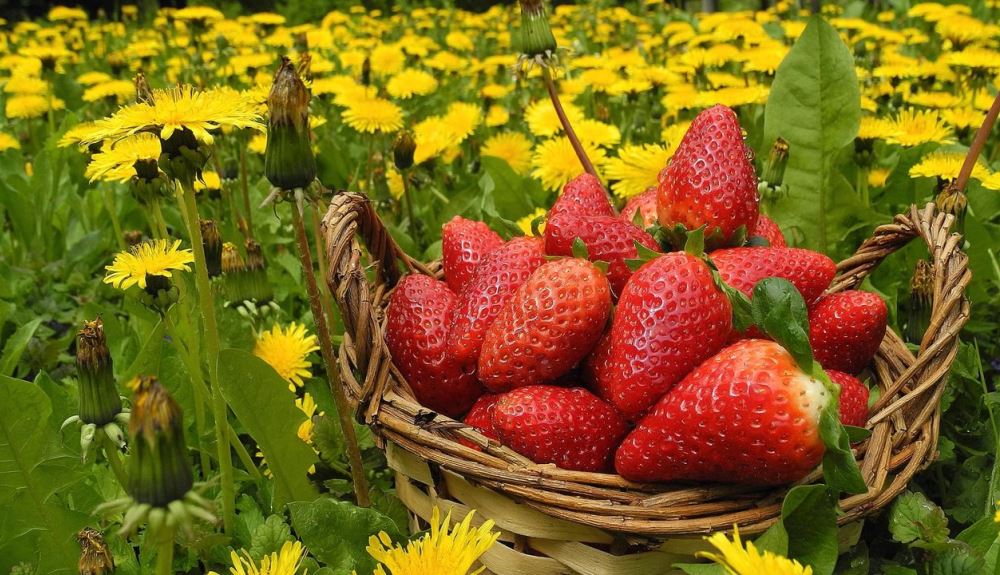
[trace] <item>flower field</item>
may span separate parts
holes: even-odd
[[[480,573],[622,573],[559,556],[542,536],[522,536],[504,510],[530,510],[547,527],[602,535],[578,543],[583,557],[634,558],[635,574],[1000,575],[1000,260],[1000,137],[993,125],[1000,110],[1000,2],[823,2],[818,14],[787,0],[758,11],[691,12],[661,2],[546,4],[525,0],[477,12],[412,5],[389,12],[353,7],[304,22],[295,13],[228,13],[207,5],[149,10],[126,4],[108,15],[60,5],[40,19],[0,23],[0,574],[466,575]],[[929,203],[955,235],[931,248],[915,240],[879,263],[851,255],[885,223],[903,229]],[[427,475],[434,505],[417,504],[396,450],[433,463]],[[470,486],[514,501],[476,509],[442,485],[466,469]],[[388,232],[353,259],[341,247],[375,220]],[[364,207],[346,228],[335,226],[346,197]],[[951,252],[972,275],[945,276]],[[711,506],[724,521],[707,529],[700,513]],[[374,265],[394,252],[407,269]],[[673,514],[656,507],[678,501],[691,506]]]

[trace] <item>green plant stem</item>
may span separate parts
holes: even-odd
[[[155,570],[155,575],[172,575],[173,571],[172,567],[174,547],[173,529],[165,527],[163,532],[159,534],[160,540],[157,544],[157,548]]]
[[[596,177],[599,177],[597,172],[575,132],[562,106],[552,78],[551,73],[548,67],[541,66],[544,82],[556,113],[571,144],[583,167],[586,172]]]
[[[301,212],[297,203],[292,203],[293,220],[300,259],[306,281],[307,290],[330,388],[334,397],[340,425],[345,441],[346,450],[348,454],[353,487],[357,503],[360,507],[369,507],[370,503],[367,484],[360,451],[350,414],[351,410],[338,371],[339,365],[336,360],[311,261],[310,250]]]
[[[106,184],[103,188],[103,194],[105,206],[112,223],[114,233],[116,237],[116,243],[121,251],[125,251],[127,247],[124,239],[124,235],[118,212],[115,206],[113,191]]]
[[[412,194],[409,182],[409,170],[402,170],[401,178],[403,183],[403,199],[406,210],[410,228],[413,233],[413,238],[419,246],[420,244],[420,234],[416,224],[416,220],[414,214]]]
[[[241,144],[239,152],[240,172],[240,177],[242,197],[244,208],[243,218],[245,223],[245,228],[244,232],[247,239],[254,239],[253,229],[252,212],[249,194],[248,173],[246,154],[246,146]]]
[[[127,474],[125,470],[124,465],[120,458],[120,453],[117,447],[102,429],[100,432],[101,438],[101,445],[106,458],[118,482],[123,489],[127,489]]]
[[[859,167],[858,172],[857,190],[858,190],[862,203],[866,206],[870,206],[869,187],[868,181],[869,169]]]
[[[206,263],[197,206],[192,188],[177,182],[178,199],[184,208],[192,248],[195,260],[195,274],[199,303],[203,317],[209,377],[212,399],[212,409],[215,420],[215,430],[221,479],[224,532],[230,534],[233,527],[235,518],[235,492],[232,463],[229,445],[227,407],[221,391],[218,374],[218,360],[220,348],[218,329],[213,298]]]
[[[163,315],[163,319],[167,332],[177,345],[188,370],[192,381],[192,388],[194,396],[196,429],[195,446],[198,451],[203,478],[208,478],[211,474],[211,463],[207,451],[202,444],[206,428],[205,416],[206,390],[201,367],[196,356],[190,352],[192,347],[183,344],[184,339],[166,311]]]
[[[153,222],[155,229],[151,232],[159,239],[168,239],[168,234],[166,225],[159,199],[154,199],[149,204]]]
[[[332,317],[334,308],[331,294],[325,280],[327,276],[327,266],[323,251],[324,244],[321,227],[321,219],[318,208],[315,202],[310,202],[310,209],[313,231],[313,240],[316,245],[316,255],[320,276],[325,281],[319,282],[320,292],[323,302],[325,312]]]

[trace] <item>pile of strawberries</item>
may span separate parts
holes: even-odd
[[[632,199],[619,215],[597,178],[584,174],[570,182],[547,214],[544,237],[516,237],[506,242],[483,223],[456,217],[443,227],[442,245],[445,283],[423,275],[407,275],[393,292],[387,311],[386,339],[394,361],[423,406],[463,421],[534,461],[579,471],[612,472],[639,482],[687,480],[776,485],[799,480],[817,466],[825,454],[819,431],[820,412],[837,400],[836,388],[803,370],[791,353],[754,325],[742,331],[734,329],[733,293],[751,296],[758,281],[773,276],[792,283],[808,307],[808,338],[814,357],[839,389],[839,415],[845,425],[863,426],[868,416],[868,389],[855,377],[870,363],[886,331],[887,309],[878,295],[854,290],[824,296],[835,274],[835,263],[823,253],[787,246],[778,225],[758,211],[758,180],[735,113],[718,105],[697,116],[668,166],[660,174],[658,187]],[[704,235],[704,252],[670,251],[668,240],[693,231]]]

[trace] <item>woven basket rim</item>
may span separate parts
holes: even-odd
[[[778,520],[782,498],[790,486],[766,489],[729,485],[635,484],[613,474],[578,472],[534,463],[460,422],[421,407],[392,361],[384,340],[384,309],[393,286],[401,276],[400,265],[409,272],[441,277],[440,262],[425,264],[407,256],[393,240],[365,195],[342,191],[334,197],[322,224],[329,270],[327,282],[339,306],[345,329],[339,353],[341,377],[358,419],[370,427],[382,447],[390,442],[435,466],[536,509],[552,517],[594,528],[651,537],[697,535],[737,525],[748,534],[760,533]],[[897,334],[889,329],[877,353],[872,370],[872,381],[881,391],[867,424],[873,435],[854,449],[869,492],[842,498],[840,524],[851,522],[887,505],[935,456],[940,420],[940,398],[945,388],[948,370],[957,352],[958,335],[970,315],[965,290],[972,277],[960,235],[949,231],[954,218],[929,205],[896,216],[892,222],[878,227],[853,255],[837,265],[837,275],[827,293],[856,288],[883,259],[919,236],[928,248],[935,271],[930,325],[915,356]],[[799,483],[813,483],[821,479],[818,469]],[[481,452],[464,446],[457,439],[478,445]]]

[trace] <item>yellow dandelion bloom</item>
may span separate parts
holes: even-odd
[[[438,80],[431,74],[422,70],[408,69],[402,71],[390,78],[386,86],[386,90],[391,96],[401,99],[408,99],[416,95],[427,95],[432,93],[438,88]]]
[[[870,187],[876,188],[880,188],[884,187],[891,172],[888,168],[874,168],[869,171],[867,179]]]
[[[102,281],[124,291],[136,284],[144,290],[147,286],[148,276],[156,276],[170,278],[173,271],[190,271],[189,264],[195,260],[190,249],[178,249],[181,243],[178,239],[171,243],[166,240],[158,239],[139,244],[128,251],[116,254],[113,263],[105,268],[109,272]]]
[[[911,167],[908,173],[912,177],[926,177],[937,178],[950,181],[956,178],[965,160],[965,153],[943,152],[936,151],[926,155],[918,163]],[[978,162],[974,165],[971,177],[981,179],[988,175],[988,170],[984,164]]]
[[[531,175],[540,180],[545,188],[554,191],[561,189],[563,185],[583,172],[582,166],[569,140],[563,137],[548,139],[536,147],[532,160],[533,171]],[[591,161],[596,166],[602,166],[606,158],[605,152],[596,146],[584,144],[584,148]]]
[[[471,38],[463,32],[457,30],[447,33],[445,39],[445,43],[451,48],[458,51],[470,51],[474,49],[474,44]]]
[[[892,120],[880,118],[872,116],[862,116],[860,123],[857,138],[867,140],[881,139],[886,140],[896,135],[900,131]]]
[[[494,84],[487,84],[480,89],[480,95],[485,98],[490,98],[496,100],[503,98],[509,94],[513,87],[492,83]]]
[[[386,178],[390,194],[395,200],[400,200],[405,192],[403,177],[398,170],[393,167],[388,170]]]
[[[532,134],[537,137],[551,137],[562,131],[562,126],[550,100],[538,100],[530,105],[525,113],[525,119]],[[580,122],[584,120],[584,113],[576,106],[568,102],[563,102],[564,111],[571,124],[575,127]]]
[[[522,175],[526,175],[531,166],[532,143],[524,134],[517,132],[502,132],[491,137],[482,145],[481,154],[485,156],[492,156],[500,158],[507,162],[514,171]]]
[[[168,89],[156,89],[152,91],[154,104],[138,103],[123,107],[109,117],[94,123],[95,130],[80,140],[84,145],[107,139],[115,140],[141,132],[154,132],[163,140],[167,140],[177,131],[188,130],[201,142],[211,144],[214,140],[212,132],[221,128],[249,128],[263,130],[254,102],[244,94],[231,89],[217,89],[200,91],[190,86],[183,85]]]
[[[83,101],[92,102],[108,98],[112,98],[121,103],[135,97],[135,86],[132,82],[124,80],[113,80],[93,85],[86,90],[83,95]]]
[[[484,123],[489,127],[496,127],[504,125],[509,121],[509,114],[506,108],[500,105],[492,105],[489,109]]]
[[[650,145],[625,145],[619,150],[618,157],[609,159],[603,170],[604,175],[612,182],[611,189],[618,196],[624,198],[639,194],[658,183],[657,177],[660,171],[664,169],[674,151],[661,145]]]
[[[106,145],[102,151],[93,155],[84,175],[92,182],[98,180],[124,182],[128,181],[137,175],[137,166],[142,172],[142,176],[148,180],[155,178],[160,173],[156,163],[161,153],[161,142],[155,135],[147,133],[140,133]]]
[[[88,18],[87,13],[82,9],[63,6],[54,6],[49,12],[47,16],[50,21],[81,20],[87,20]]]
[[[403,124],[403,114],[402,109],[391,101],[375,97],[362,99],[347,107],[342,114],[343,121],[353,129],[361,133],[393,132],[401,128]]]
[[[974,128],[978,128],[981,124],[985,116],[983,112],[970,107],[959,107],[942,111],[941,116],[943,120],[955,128],[959,129]]]
[[[910,108],[901,111],[894,120],[894,126],[898,132],[887,138],[888,142],[906,147],[911,147],[926,143],[951,143],[953,134],[951,128],[942,121],[938,112],[933,110],[917,110]]]
[[[621,134],[619,129],[615,126],[611,124],[607,124],[596,120],[585,119],[575,123],[574,122],[573,127],[579,139],[586,144],[601,147],[611,147],[617,145],[621,139]]]
[[[439,117],[431,117],[414,126],[414,139],[417,145],[414,155],[414,163],[419,164],[438,156],[453,144],[449,126]]]
[[[10,135],[4,132],[0,132],[0,152],[2,152],[11,149],[20,149],[20,144],[17,139]]]
[[[208,21],[223,20],[225,17],[223,13],[217,9],[205,6],[190,6],[174,11],[172,15],[174,19],[184,21]]]
[[[478,560],[497,540],[499,533],[493,531],[494,522],[488,519],[479,528],[473,528],[471,523],[474,512],[468,513],[461,522],[452,527],[450,513],[441,521],[440,510],[436,507],[432,510],[431,532],[417,540],[408,542],[405,548],[399,545],[394,546],[389,536],[384,532],[370,538],[367,551],[378,563],[375,575],[386,575],[387,571],[393,575],[477,575],[483,571],[482,567],[469,573]]]
[[[398,45],[390,44],[380,44],[373,49],[369,56],[369,60],[372,72],[377,76],[388,76],[399,72],[405,64],[406,56]]]
[[[77,79],[78,83],[85,86],[89,86],[113,80],[113,78],[107,73],[96,71],[82,73]]]
[[[258,565],[246,550],[242,550],[242,556],[235,551],[231,551],[231,560],[233,565],[230,569],[231,575],[296,575],[306,551],[301,542],[286,541],[278,552],[273,552],[263,557]],[[220,575],[216,572],[211,571],[208,575]]]
[[[990,190],[996,191],[1000,191],[1000,172],[991,172],[982,178],[981,182],[983,187]]]
[[[944,109],[955,107],[961,103],[959,97],[947,92],[943,92],[921,91],[916,93],[906,95],[904,98],[908,104],[930,108]]]
[[[812,575],[812,568],[808,566],[803,566],[796,561],[768,551],[761,552],[756,549],[752,542],[748,541],[744,545],[739,535],[738,528],[734,525],[733,541],[729,540],[724,533],[717,533],[705,539],[717,549],[719,553],[705,552],[699,552],[697,556],[709,559],[725,568],[727,575]]]
[[[43,96],[49,92],[50,87],[48,82],[37,77],[28,75],[15,75],[7,80],[3,88],[3,93],[14,94],[27,95],[31,94]]]
[[[202,171],[201,178],[194,182],[194,189],[197,193],[203,190],[221,190],[222,186],[220,175],[213,170]]]
[[[531,226],[537,219],[546,215],[547,211],[542,208],[536,208],[534,212],[517,220],[517,226],[521,229],[525,236],[534,236],[534,231]],[[539,234],[544,233],[545,224],[544,217],[537,226]]]
[[[304,325],[293,322],[285,328],[276,324],[271,330],[260,333],[257,338],[253,353],[274,368],[277,373],[290,384],[289,389],[294,391],[295,387],[303,387],[305,378],[311,377],[310,369],[312,364],[307,358],[310,353],[319,349],[315,335],[308,334]]]
[[[317,405],[313,397],[307,391],[302,398],[296,398],[295,403],[296,407],[306,416],[306,420],[301,423],[297,431],[297,435],[304,443],[311,444],[314,427],[313,418],[317,411]],[[320,415],[325,415],[321,411]]]
[[[30,94],[28,95],[17,95],[7,98],[5,106],[5,114],[8,119],[24,119],[40,117],[51,110],[59,110],[64,109],[65,105],[64,101],[58,98],[39,95]]]
[[[472,134],[481,122],[481,111],[478,105],[465,102],[453,102],[449,107],[447,112],[443,118],[444,123],[449,126],[450,131],[457,141],[456,143],[463,141]]]

